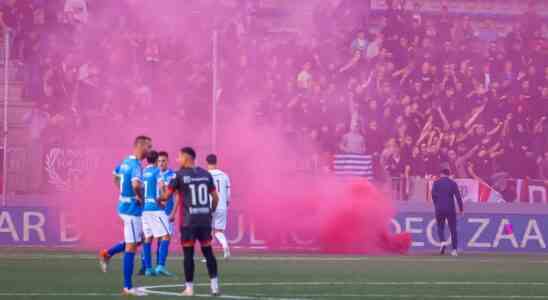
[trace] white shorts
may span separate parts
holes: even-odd
[[[164,211],[144,211],[143,214],[142,219],[144,235],[147,238],[153,237],[158,238],[171,234],[170,227],[169,229],[170,224],[168,216],[166,215]]]
[[[227,210],[216,210],[213,214],[212,228],[215,230],[226,230],[227,218]]]
[[[125,243],[138,243],[142,241],[142,233],[143,233],[141,217],[122,214],[119,215],[123,222],[124,230],[124,239]]]

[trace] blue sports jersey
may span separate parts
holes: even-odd
[[[171,180],[175,178],[176,174],[170,169],[165,170],[167,171],[161,172],[160,171],[161,177],[161,179],[166,186],[168,185]],[[167,201],[165,208],[165,213],[169,216],[172,212],[174,206],[173,197],[172,195]]]
[[[136,195],[133,189],[132,182],[137,181],[142,182],[142,171],[139,160],[135,156],[131,155],[124,159],[120,165],[115,168],[114,175],[118,177],[120,182],[120,192],[118,209],[118,213],[121,214],[135,216],[141,216],[142,212],[142,209],[137,200]]]
[[[144,194],[145,200],[144,211],[158,211],[163,209],[159,205],[158,207],[157,199],[160,195],[160,188],[159,184],[161,179],[160,174],[160,170],[156,166],[148,165],[143,171]]]

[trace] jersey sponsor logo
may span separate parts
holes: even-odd
[[[210,209],[207,207],[200,207],[196,208],[194,207],[190,207],[189,210],[190,214],[208,214],[210,213]]]
[[[119,200],[121,203],[125,203],[129,204],[132,203],[133,199],[134,198],[128,197],[120,197]]]
[[[210,179],[206,177],[197,177],[187,176],[183,176],[183,182],[184,184],[188,184],[194,182],[207,181]]]

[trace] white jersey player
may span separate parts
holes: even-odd
[[[228,175],[217,168],[217,156],[213,154],[209,154],[206,159],[208,170],[212,176],[219,196],[219,200],[217,208],[213,214],[212,227],[214,234],[214,236],[221,245],[224,252],[224,258],[227,259],[230,255],[228,243],[224,233],[226,229],[227,219],[227,211],[229,206],[231,193],[230,180]]]

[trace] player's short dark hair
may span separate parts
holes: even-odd
[[[158,154],[159,157],[163,157],[161,156],[168,158],[169,158],[169,155],[167,151],[159,151]]]
[[[142,142],[146,141],[150,141],[153,140],[149,137],[144,135],[140,135],[136,137],[134,141],[134,145],[136,145]]]
[[[194,161],[196,157],[196,153],[194,149],[190,147],[185,147],[180,150],[181,153],[189,155]]]
[[[440,169],[441,174],[448,176],[449,176],[451,172],[450,170],[451,168],[450,169],[450,164],[447,162],[443,162],[445,163],[442,163],[440,167],[441,171]]]
[[[156,164],[158,160],[159,154],[157,151],[153,150],[152,150],[147,153],[146,159],[149,164]]]
[[[216,155],[214,154],[209,154],[206,158],[206,162],[211,165],[216,165],[218,161],[218,159]]]

